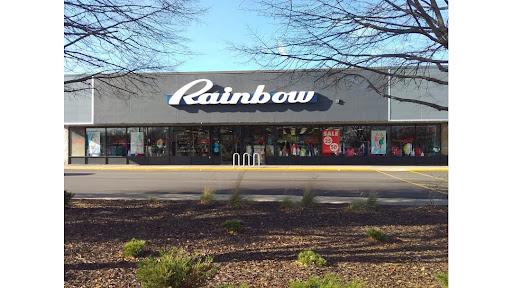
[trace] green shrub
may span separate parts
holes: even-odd
[[[372,228],[371,228],[367,230],[367,235],[373,239],[378,241],[383,242],[387,240],[388,238],[388,236],[383,232],[379,230]]]
[[[303,207],[310,207],[314,205],[316,201],[315,197],[316,197],[311,185],[309,184],[304,187],[304,191],[303,196],[301,202]]]
[[[144,240],[140,240],[133,238],[124,245],[123,252],[124,256],[131,257],[136,257],[141,256],[144,251],[144,249],[146,241]]]
[[[291,288],[362,288],[364,287],[363,283],[355,280],[351,281],[352,282],[345,283],[339,278],[332,274],[326,274],[323,278],[317,277],[312,277],[306,280],[302,280],[294,281],[290,282],[288,287]]]
[[[235,220],[228,220],[224,221],[222,225],[228,232],[232,234],[236,234],[242,227],[242,221],[237,219],[233,219]]]
[[[377,208],[378,204],[377,203],[377,198],[375,194],[371,194],[366,200],[366,205],[368,209],[373,209]]]
[[[217,287],[218,288],[249,288],[249,285],[245,283],[243,283],[239,285],[231,284],[222,284]]]
[[[296,206],[296,202],[291,199],[291,198],[287,196],[288,197],[283,198],[280,202],[280,207],[283,209],[291,209],[295,207]]]
[[[200,197],[200,203],[206,205],[207,205],[211,204],[214,200],[214,190],[213,190],[208,186],[204,186],[203,192],[202,193]]]
[[[376,209],[378,205],[377,201],[377,197],[373,194],[369,196],[368,196],[366,200],[355,200],[350,203],[348,207],[349,212],[350,211],[367,211]]]
[[[74,193],[68,192],[65,190],[64,191],[64,206],[66,207],[70,205],[71,200],[75,195]]]
[[[366,202],[367,201],[361,200],[353,200],[349,205],[347,208],[350,211],[359,211],[366,210],[367,207]]]
[[[229,201],[229,205],[234,208],[239,208],[243,206],[244,200],[239,193],[234,193],[230,196]]]
[[[448,274],[447,272],[443,272],[435,275],[437,281],[442,288],[448,288]]]
[[[203,257],[191,254],[180,248],[174,247],[170,250],[163,253],[158,257],[150,257],[146,258],[139,263],[136,274],[138,279],[141,283],[142,287],[149,288],[191,288],[202,287],[206,285],[208,280],[216,274],[217,270],[213,262],[213,258],[209,256]]]
[[[302,264],[307,266],[311,265],[320,266],[325,266],[328,262],[320,255],[311,250],[303,250],[298,254],[298,258],[297,261]]]

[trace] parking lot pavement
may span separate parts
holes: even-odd
[[[448,177],[446,172],[382,171],[374,171],[356,172],[350,171],[332,172],[301,172],[201,171],[128,171],[106,170],[65,170],[64,176],[65,182],[65,189],[76,194],[77,198],[141,199],[153,198],[157,199],[184,198],[197,198],[206,186],[214,190],[219,197],[230,194],[235,186],[239,186],[242,193],[246,195],[257,195],[271,199],[284,196],[301,196],[305,186],[311,186],[319,197],[339,197],[349,199],[360,197],[366,197],[372,194],[383,199],[422,199],[426,201],[431,199],[448,200]]]
[[[380,171],[378,172],[387,176],[403,182],[412,185],[437,193],[448,194],[448,184],[447,173],[441,174],[443,173],[421,172],[408,171],[406,172],[382,172]]]

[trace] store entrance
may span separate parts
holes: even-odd
[[[232,158],[234,153],[240,153],[239,148],[239,139],[238,132],[236,128],[226,127],[222,127],[224,128],[220,128],[220,148],[221,164],[232,164]]]
[[[222,164],[231,164],[232,162],[232,155],[235,153],[234,136],[233,134],[222,134],[221,137],[221,160]]]

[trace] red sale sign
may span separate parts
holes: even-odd
[[[322,154],[326,155],[330,155],[332,154],[339,155],[340,141],[339,129],[324,129],[326,130],[322,130]]]

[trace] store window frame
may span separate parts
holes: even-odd
[[[364,124],[354,124],[352,125],[343,125],[340,129],[340,145],[341,151],[340,156],[347,158],[366,158],[370,157],[371,139],[371,135],[372,125]],[[350,140],[352,141],[360,143],[357,148],[353,145],[349,145],[349,142],[347,142],[347,135],[349,132],[349,128],[351,132],[352,131],[363,130],[359,133],[365,133],[364,138],[367,139],[362,140],[360,136],[357,131],[354,134],[356,137]],[[355,127],[361,129],[354,129]],[[353,151],[350,153],[347,151]],[[346,151],[350,148],[351,150]],[[361,148],[363,150],[361,153]]]
[[[423,124],[416,124],[415,127],[415,148],[420,148],[421,150],[420,151],[425,155],[423,156],[419,155],[421,156],[414,155],[417,157],[439,157],[441,154],[441,124],[425,123]],[[422,127],[426,128],[430,126],[434,126],[436,131],[434,139],[435,140],[433,146],[438,146],[436,147],[440,150],[436,152],[430,152],[428,153],[432,155],[426,155],[424,150],[421,146],[421,145],[425,145],[425,143],[419,144],[420,143],[418,139],[419,135],[418,128]]]
[[[212,131],[211,126],[174,126],[172,130],[172,135],[170,139],[172,148],[172,157],[191,158],[199,158],[210,159],[214,156],[211,154],[212,150],[211,144],[212,138]],[[188,140],[192,140],[194,149],[190,151],[186,151],[187,155],[178,155],[178,153],[185,153],[183,152],[178,152],[177,136],[177,132],[187,132],[185,131],[190,130],[188,134],[187,133]],[[196,143],[194,142],[201,138],[198,138],[199,132],[203,133],[206,132],[208,136],[202,139],[208,139],[207,143]],[[201,148],[207,148],[207,155],[200,155]]]
[[[321,143],[322,137],[321,135],[323,127],[309,124],[295,124],[291,125],[277,125],[263,126],[266,131],[265,152],[265,157],[281,159],[282,160],[288,158],[308,158],[321,157]],[[286,149],[288,155],[283,155],[282,152],[284,147],[282,139],[287,138],[282,136],[282,131],[290,131],[286,134],[292,134],[292,128],[294,140],[289,143]],[[302,148],[306,146],[301,143],[309,136],[310,137],[318,136],[318,138],[316,142],[308,146],[312,149],[308,152],[308,149],[303,150]],[[311,132],[315,130],[319,130],[317,135],[313,133],[303,134],[299,132],[303,130]],[[294,151],[291,150],[294,143],[295,144]],[[316,149],[317,156],[313,151]],[[270,150],[274,150],[269,153]],[[270,144],[269,139],[271,139]]]
[[[128,126],[126,127],[127,131],[127,137],[129,145],[129,147],[127,155],[128,158],[133,159],[141,158],[145,157],[144,148],[144,143],[146,135],[146,127],[142,126]],[[134,147],[132,147],[132,141],[131,137],[133,132],[137,132],[138,133],[142,132],[143,134],[142,140],[140,144],[142,148],[142,153],[133,153]]]
[[[106,145],[107,141],[106,137],[107,137],[106,127],[86,127],[85,130],[86,141],[85,150],[85,154],[87,158],[93,158],[95,159],[104,158],[108,157],[106,151]],[[102,141],[101,134],[100,135],[100,155],[98,156],[90,156],[88,152],[89,151],[89,147],[88,130],[90,129],[99,130],[103,130],[103,132],[99,131],[99,132],[103,134],[104,141],[103,139]]]
[[[109,158],[124,158],[128,157],[129,143],[130,143],[128,135],[128,130],[127,132],[128,127],[105,127],[105,133],[106,151],[105,156]],[[124,144],[126,145],[125,150],[126,148],[125,154],[127,155],[110,155],[110,150],[109,152],[111,145],[110,140],[109,129],[124,129]]]
[[[82,126],[69,126],[67,127],[68,131],[68,158],[85,158],[87,154],[86,153],[86,141],[87,143],[86,127]],[[82,155],[72,155],[73,153],[72,137],[73,131],[71,130],[81,130],[83,133],[83,137],[84,141]]]
[[[128,131],[129,128],[138,128],[142,130],[147,137],[147,129],[154,127],[158,127],[167,128],[167,157],[163,157],[172,165],[172,158],[176,157],[175,140],[175,128],[183,128],[202,129],[208,133],[210,147],[209,148],[210,157],[216,157],[212,154],[213,132],[216,126],[170,126],[146,125],[144,126],[68,126],[68,163],[71,164],[75,163],[92,164],[99,162],[102,164],[109,164],[108,158],[126,158],[126,163],[129,164],[130,155],[124,156],[113,156],[107,155],[107,145],[109,137],[107,132],[107,128],[120,128],[125,129],[126,141],[130,146],[130,135]],[[321,129],[335,128],[339,129],[343,138],[345,127],[356,126],[369,126],[370,138],[372,129],[387,130],[386,137],[387,150],[385,155],[371,155],[371,138],[367,155],[361,158],[383,157],[390,159],[405,158],[403,157],[394,156],[391,150],[392,146],[392,140],[394,136],[393,127],[402,126],[414,126],[414,135],[413,148],[420,145],[418,138],[419,127],[430,126],[435,126],[436,131],[435,136],[434,143],[440,147],[442,144],[442,137],[441,133],[442,123],[433,122],[415,123],[402,122],[400,123],[383,123],[363,124],[357,125],[353,124],[333,125],[296,124],[290,125],[219,125],[218,128],[229,127],[234,131],[239,139],[238,149],[245,149],[244,144],[240,140],[244,139],[247,127],[261,127],[265,132],[266,141],[268,137],[268,131],[277,138],[277,132],[279,128],[288,127],[294,127],[297,129],[304,127],[311,129],[317,128]],[[87,129],[98,129],[102,130],[105,136],[104,145],[105,155],[97,156],[88,156],[88,146]],[[73,151],[72,142],[72,131],[83,131],[85,144],[83,148],[83,156],[72,156]],[[441,152],[423,156],[421,158],[431,159],[442,158]],[[265,153],[263,157],[280,157],[276,155],[270,156]],[[265,152],[270,144],[265,141]],[[336,157],[344,157],[346,156],[342,153]],[[410,156],[406,158],[418,158],[418,156]],[[186,157],[204,157],[196,155]],[[88,161],[91,159],[98,159],[95,161]],[[320,154],[318,157],[327,157]],[[395,160],[389,163],[397,163]],[[277,145],[277,140],[273,145]],[[344,139],[340,139],[340,144],[343,140]]]
[[[386,123],[384,124],[373,124],[368,126],[370,126],[369,145],[368,150],[367,157],[372,158],[380,158],[393,156],[391,154],[391,135],[392,125]],[[386,142],[385,140],[386,146],[386,153],[384,154],[372,154],[372,131],[386,131]]]
[[[391,126],[391,135],[390,139],[391,143],[391,149],[390,156],[394,158],[412,158],[416,156],[410,154],[414,154],[414,150],[416,142],[416,124],[414,123],[398,123],[396,124]],[[410,144],[411,144],[410,151],[409,150],[409,155],[406,154],[404,156],[404,146],[406,146],[402,143],[399,143],[399,146],[396,146],[394,142],[399,141],[397,142],[402,142],[405,138],[399,139],[395,141],[397,132],[394,128],[398,128],[396,127],[410,128],[414,129],[413,130],[412,136],[413,138]],[[400,155],[395,155],[398,153],[394,151],[395,147],[399,149]]]
[[[171,148],[171,143],[172,127],[168,126],[143,126],[144,139],[143,140],[143,147],[144,155],[141,157],[150,158],[169,159],[172,153]],[[152,129],[164,129],[164,137],[158,138],[166,141],[164,142],[165,148],[160,151],[164,151],[162,155],[153,155],[152,149],[154,148],[150,140],[150,135],[149,131]],[[159,146],[156,140],[154,145]],[[139,128],[137,127],[129,127],[132,128]]]
[[[339,124],[340,125],[328,125],[330,126],[322,125],[320,127],[320,153],[319,157],[328,158],[337,158],[344,157],[343,141],[344,127],[347,125],[343,125]],[[338,153],[332,151],[328,153],[328,154],[324,152],[324,142],[323,144],[324,139],[323,132],[325,130],[338,130],[339,139],[338,148]]]
[[[414,136],[413,145],[412,149],[414,149],[418,143],[418,127],[427,126],[436,126],[436,141],[441,147],[441,123],[434,123],[430,122],[420,123],[410,123],[404,122],[406,123],[396,123],[384,125],[381,126],[388,126],[390,131],[390,135],[388,140],[388,156],[396,159],[405,158],[438,158],[442,155],[440,152],[435,155],[423,156],[397,156],[393,155],[393,153],[390,149],[392,149],[392,140],[394,136],[393,127],[402,126],[414,126]],[[378,124],[374,126],[379,126]]]

